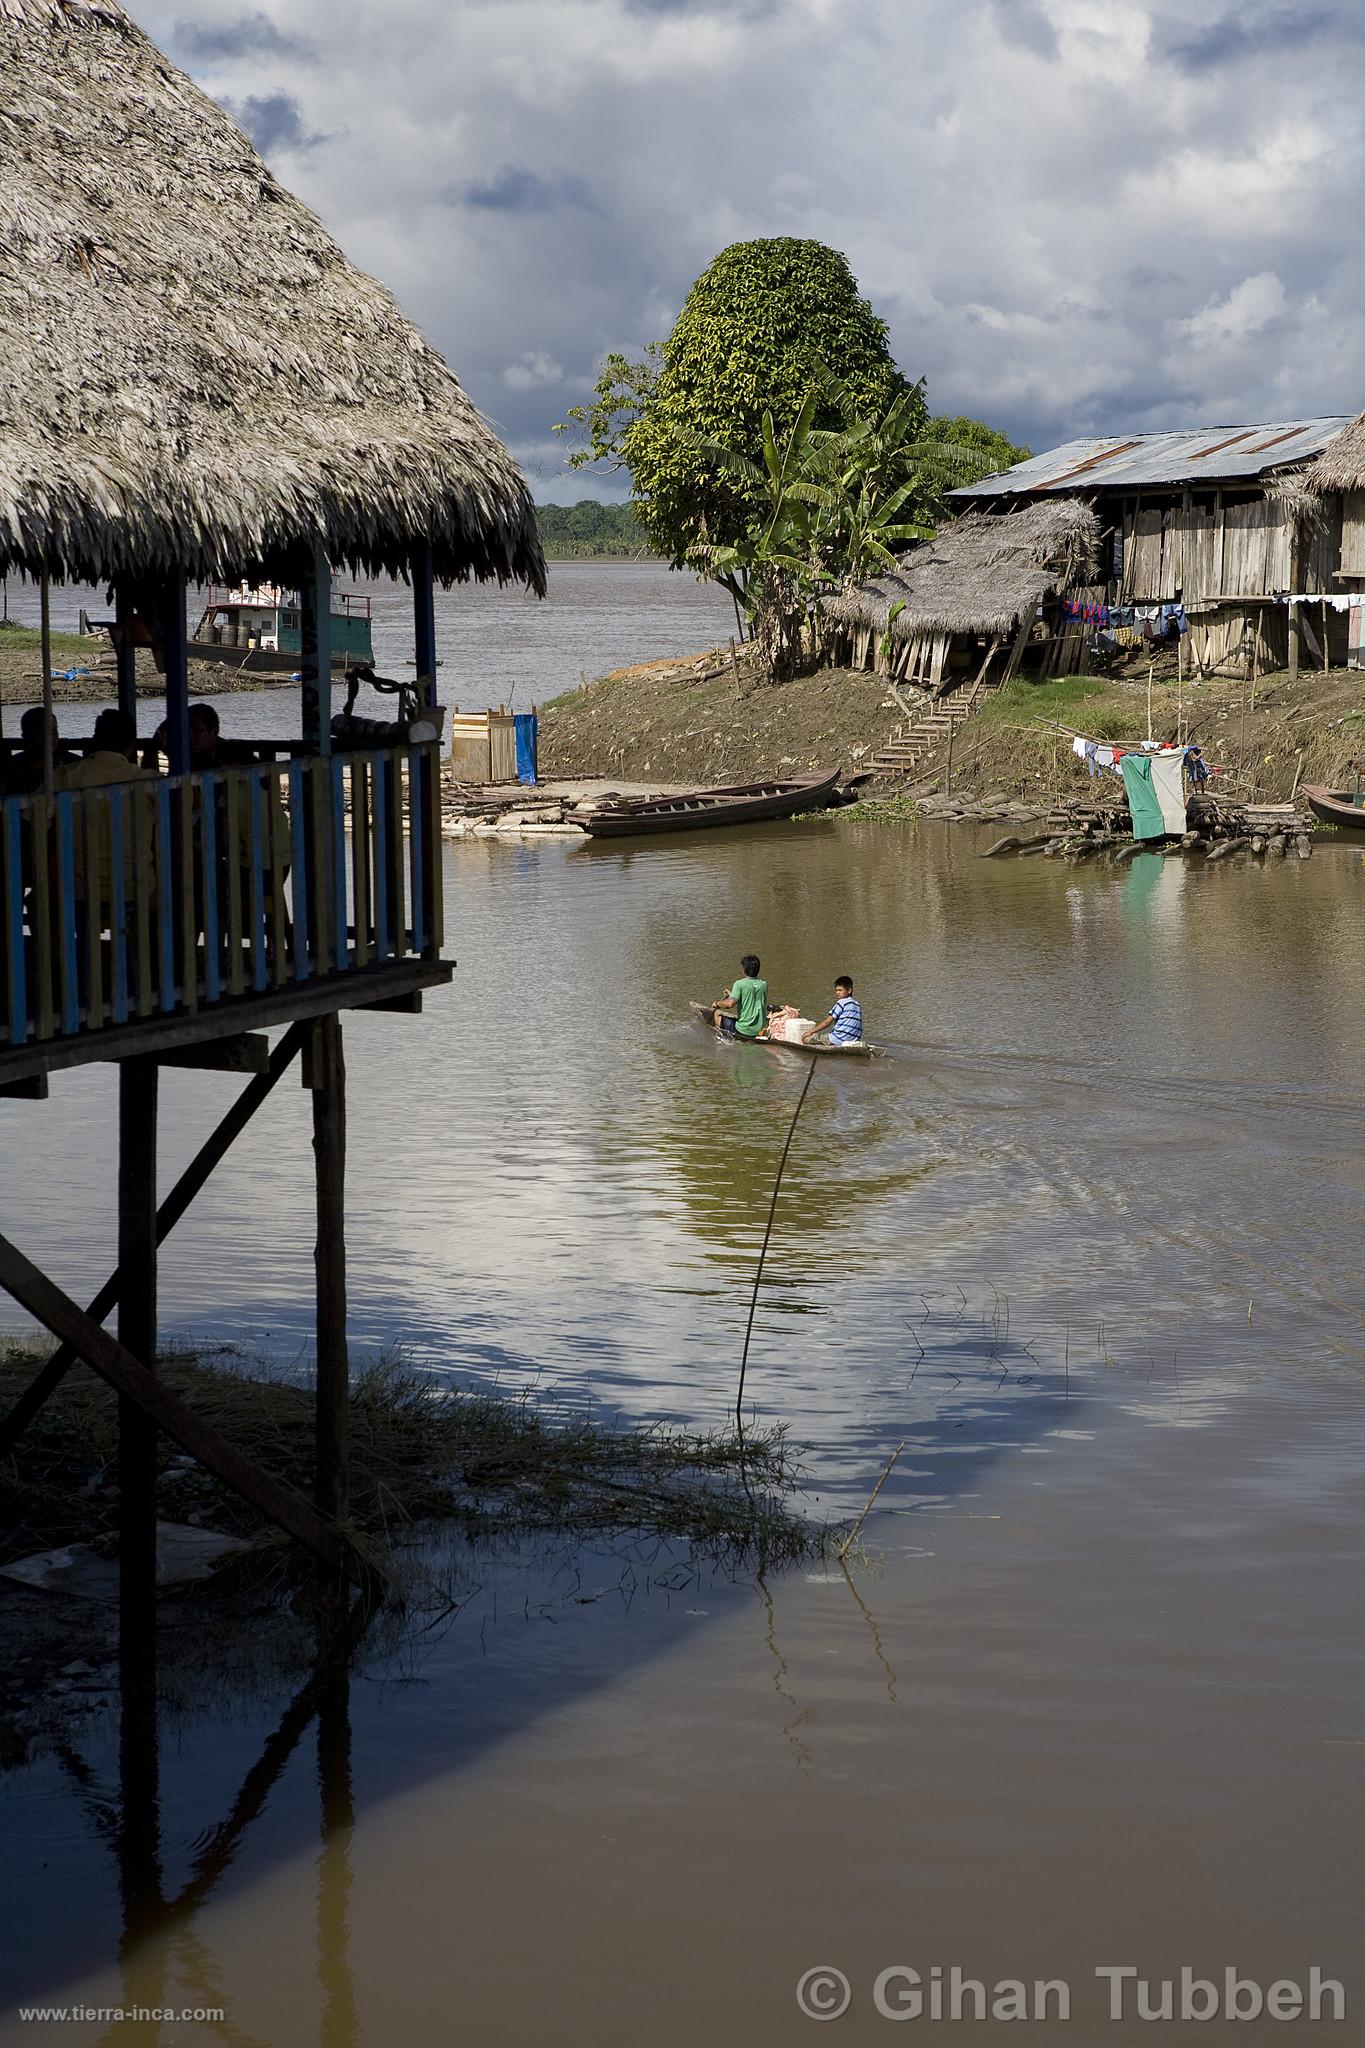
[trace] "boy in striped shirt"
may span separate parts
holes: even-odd
[[[827,1032],[830,1045],[843,1045],[862,1042],[863,1033],[861,1008],[854,994],[854,983],[847,975],[837,978],[834,987],[834,1000],[828,1015],[804,1034],[802,1042],[807,1044],[820,1034]]]

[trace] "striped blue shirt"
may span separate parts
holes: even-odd
[[[830,1014],[834,1020],[828,1034],[831,1044],[843,1044],[861,1041],[863,1033],[861,1009],[856,997],[845,996],[835,999]]]

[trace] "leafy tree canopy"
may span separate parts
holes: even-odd
[[[1028,447],[1012,444],[1005,435],[981,422],[965,416],[937,416],[929,421],[926,432],[929,437],[954,446],[970,459],[971,474],[962,477],[964,483],[1007,469],[1029,458],[1031,451]]]
[[[859,294],[846,258],[817,241],[778,237],[736,244],[723,251],[692,287],[669,339],[636,363],[622,356],[608,357],[591,404],[571,412],[566,428],[580,427],[589,445],[573,460],[622,462],[630,469],[636,510],[656,549],[679,564],[696,558],[697,546],[739,541],[755,511],[754,489],[715,461],[716,448],[759,460],[767,413],[779,439],[793,427],[810,390],[818,391],[813,427],[838,427],[839,413],[820,388],[825,373],[832,370],[863,412],[879,418],[909,386],[890,356],[886,325]],[[927,416],[921,394],[911,399],[919,426]]]

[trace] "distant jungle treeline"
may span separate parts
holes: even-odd
[[[536,517],[544,552],[549,558],[649,557],[653,552],[632,507],[628,504],[611,504],[585,499],[571,505],[548,504],[535,506]]]

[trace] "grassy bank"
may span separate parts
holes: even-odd
[[[387,1358],[360,1373],[353,1385],[351,1519],[358,1531],[387,1548],[401,1542],[405,1531],[453,1522],[473,1534],[511,1527],[579,1533],[626,1530],[682,1539],[739,1558],[758,1550],[775,1563],[819,1549],[822,1533],[789,1509],[799,1470],[781,1431],[700,1433],[669,1426],[637,1426],[557,1409],[529,1396],[452,1390],[446,1381]],[[114,1398],[96,1375],[78,1366],[68,1374],[0,1472],[0,1561],[72,1541],[112,1546],[117,1518],[117,1410]],[[176,1355],[161,1361],[161,1376],[195,1411],[274,1476],[307,1493],[313,1481],[313,1390],[298,1381],[223,1352],[209,1357]],[[157,1504],[163,1520],[199,1523],[275,1547],[276,1538],[252,1510],[163,1438]],[[13,1344],[0,1355],[0,1412],[6,1412],[41,1364],[41,1352]]]

